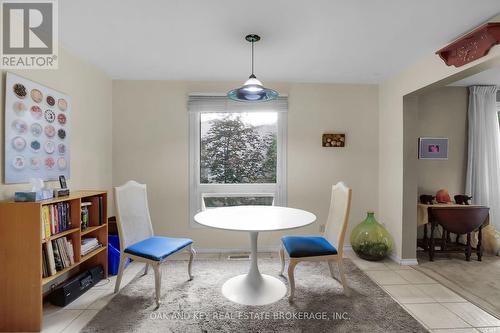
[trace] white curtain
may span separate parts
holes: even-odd
[[[468,124],[468,160],[466,182],[466,193],[472,196],[473,203],[484,205],[490,207],[490,223],[498,230],[500,230],[500,134],[496,104],[496,98],[497,86],[470,86],[469,91]]]

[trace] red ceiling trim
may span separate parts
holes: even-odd
[[[498,23],[487,23],[481,26],[469,33],[461,37],[445,47],[436,52],[448,66],[452,66],[459,67],[476,60],[488,54],[489,50],[494,46],[500,43],[500,22]]]

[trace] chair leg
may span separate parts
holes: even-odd
[[[341,258],[337,261],[337,265],[339,270],[340,279],[344,289],[344,293],[349,296],[350,294],[350,290],[347,284],[347,282],[345,276],[345,272],[342,258]]]
[[[190,252],[190,256],[188,264],[188,271],[189,281],[193,279],[192,270],[192,263],[196,254],[196,252],[194,248],[190,246],[189,250]]]
[[[293,302],[293,296],[294,298],[295,288],[294,271],[295,267],[298,263],[299,262],[293,259],[290,259],[288,267],[288,278],[290,286],[290,289],[289,302]]]
[[[335,279],[335,276],[333,268],[333,262],[331,261],[327,261],[329,268],[330,273],[332,278]]]
[[[161,285],[161,278],[160,263],[156,263],[158,264],[153,264],[153,266],[155,277],[155,296],[157,308],[160,306]]]
[[[149,264],[146,263],[144,268],[144,272],[143,275],[147,275],[148,274],[148,270]]]
[[[123,254],[120,255],[119,269],[115,285],[114,293],[117,293],[119,290],[122,278],[123,272],[124,272],[125,264],[127,257]]]
[[[284,273],[285,264],[285,260],[284,249],[282,245],[279,251],[279,252],[281,267],[279,275],[283,275]]]

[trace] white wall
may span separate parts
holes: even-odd
[[[73,105],[71,119],[71,176],[68,182],[71,189],[94,189],[111,190],[112,140],[111,123],[112,81],[100,71],[70,54],[64,49],[60,47],[59,58],[59,70],[18,70],[13,72],[34,81],[65,93],[71,96]],[[28,184],[4,185],[4,157],[2,152],[0,159],[1,182],[0,187],[0,200],[12,198],[15,191],[30,189]],[[1,70],[0,97],[3,110],[5,101],[4,95],[5,87],[5,71]],[[4,145],[4,117],[0,117],[0,147]],[[51,182],[55,186],[60,186],[55,182]]]
[[[289,233],[302,234],[317,234],[320,226],[327,217],[331,185],[343,179],[353,189],[353,202],[351,218],[351,228],[363,219],[366,211],[376,208],[378,191],[378,132],[377,87],[370,85],[286,84],[268,84],[289,96],[288,135],[288,205],[312,211],[318,216],[318,223]],[[187,95],[191,92],[203,92],[222,93],[242,83],[234,82],[113,81],[113,186],[119,185],[132,178],[148,185],[149,201],[155,232],[162,235],[193,237],[199,249],[244,249],[250,246],[246,234],[188,227],[188,130]],[[321,148],[321,135],[326,132],[347,133],[347,147],[342,149]],[[261,248],[278,246],[281,233],[264,233],[259,236]]]
[[[418,169],[418,194],[434,194],[440,189],[447,189],[453,200],[453,194],[465,194],[465,184],[467,160],[467,125],[468,91],[466,87],[443,87],[425,93],[418,96],[418,137],[445,137],[449,139],[448,152],[448,160],[419,160],[415,159]]]

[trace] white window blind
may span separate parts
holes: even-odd
[[[274,100],[266,102],[249,103],[241,102],[237,102],[229,99],[225,96],[215,96],[191,94],[190,93],[188,101],[188,111],[191,112],[262,112],[266,111],[281,112],[288,112],[288,97],[279,97]]]

